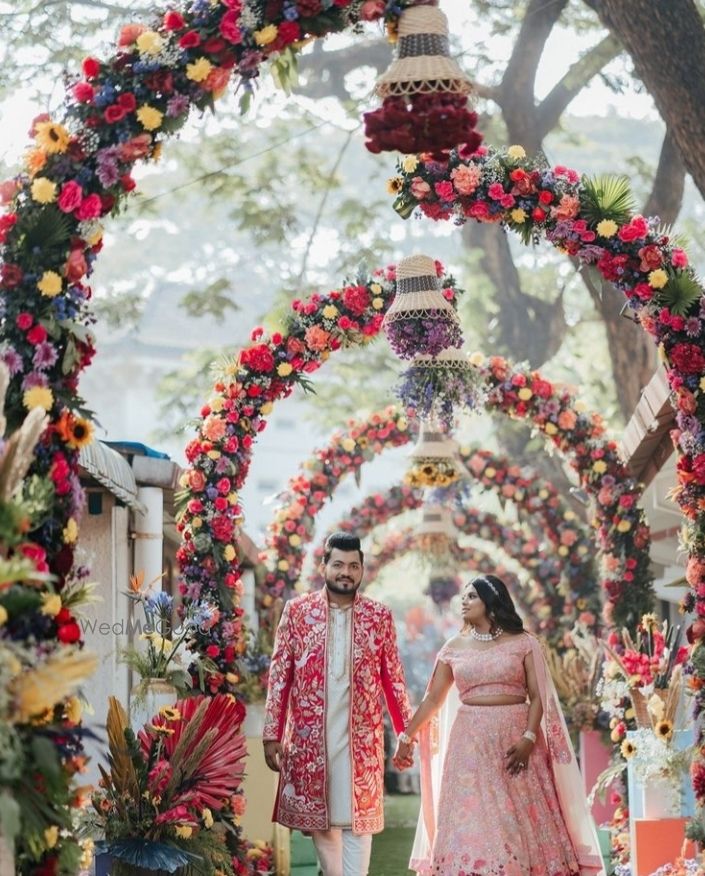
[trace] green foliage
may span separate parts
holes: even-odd
[[[233,284],[226,278],[221,276],[201,289],[191,289],[181,300],[180,305],[190,317],[197,318],[208,316],[217,319],[225,319],[228,311],[236,311],[240,309],[238,304],[226,293],[233,290]]]
[[[626,223],[635,211],[635,207],[631,191],[629,179],[625,176],[607,175],[603,175],[595,177],[582,177],[581,208],[589,224],[596,224],[605,219],[609,219],[621,224]]]
[[[669,279],[666,285],[655,297],[659,305],[667,307],[673,314],[685,317],[696,310],[702,293],[702,288],[698,281],[684,272],[676,271],[669,271]]]

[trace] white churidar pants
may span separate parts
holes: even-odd
[[[312,837],[324,876],[367,876],[368,872],[371,852],[372,834],[354,835],[350,829],[332,828],[326,831],[312,831]]]

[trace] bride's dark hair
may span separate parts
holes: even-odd
[[[475,577],[469,582],[475,589],[480,599],[486,607],[487,613],[493,627],[498,627],[508,632],[520,632],[524,630],[523,623],[515,608],[513,601],[505,584],[500,578],[494,575],[488,574]]]

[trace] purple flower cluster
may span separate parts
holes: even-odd
[[[461,329],[455,319],[448,317],[442,310],[435,316],[410,316],[397,319],[385,326],[385,333],[393,351],[400,359],[411,359],[417,355],[427,355],[436,356],[443,350],[449,348],[461,348],[463,341]]]

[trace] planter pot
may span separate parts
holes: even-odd
[[[173,706],[178,698],[178,694],[176,688],[162,679],[149,679],[146,685],[146,690],[138,692],[136,687],[132,690],[130,713],[132,726],[136,732],[147,723],[165,706]]]
[[[245,718],[242,724],[242,733],[247,738],[256,738],[261,739],[263,735],[265,716],[265,704],[260,702],[255,703],[248,703],[246,706],[246,713]]]

